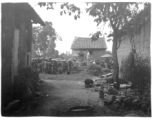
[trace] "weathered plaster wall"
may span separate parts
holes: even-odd
[[[147,58],[147,56],[150,60],[150,52],[151,36],[151,24],[150,22],[152,21],[148,21],[145,25],[141,30],[141,33],[139,35],[135,36],[135,44],[136,52],[141,56],[145,58]],[[118,50],[117,49],[118,58],[119,66],[121,66],[121,61],[127,57],[131,51],[131,46],[129,38],[128,37],[123,41],[122,41],[120,46]]]

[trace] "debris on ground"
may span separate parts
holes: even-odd
[[[114,95],[118,95],[118,92],[115,88],[111,87],[108,89],[108,93]]]
[[[137,93],[136,90],[129,88],[124,89],[120,89],[119,91],[112,87],[109,88],[107,85],[105,89],[104,87],[104,105],[108,107],[110,109],[115,111],[124,110],[128,111],[133,110],[136,114],[136,111],[138,111],[142,112],[142,116],[150,116],[151,112],[151,108],[150,105],[151,107],[150,96],[150,92],[146,92],[142,95]],[[141,116],[139,113],[138,115],[129,113],[123,116]]]

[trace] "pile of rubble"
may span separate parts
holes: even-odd
[[[121,84],[121,89],[119,91],[113,87],[114,86],[108,83],[107,82],[108,79],[102,78],[95,77],[97,78],[92,78],[93,83],[92,86],[95,92],[99,92],[99,97],[104,99],[104,105],[109,108],[115,111],[122,110],[126,110],[141,111],[146,114],[151,114],[151,104],[150,89],[145,92],[143,93],[145,94],[138,94],[137,91],[134,90],[130,88],[130,84]]]
[[[151,113],[151,108],[150,93],[149,93],[142,95],[136,95],[130,88],[125,91],[121,92],[123,91],[118,91],[114,88],[113,87],[110,87],[106,89],[105,87],[104,92],[104,105],[108,107],[110,107],[115,110],[121,109],[132,110],[140,110],[144,112],[145,113]]]

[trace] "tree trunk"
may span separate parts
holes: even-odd
[[[117,55],[117,37],[118,36],[114,35],[113,42],[113,49],[112,47],[113,59],[114,63],[113,68],[114,72],[113,70],[113,81],[117,83],[116,86],[117,89],[121,88],[120,87],[119,76],[118,78],[119,74],[119,67]]]

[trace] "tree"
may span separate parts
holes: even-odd
[[[89,12],[89,16],[90,15],[96,18],[95,19],[94,21],[97,22],[97,26],[98,25],[102,22],[108,22],[109,24],[109,26],[112,30],[113,31],[112,34],[109,35],[109,37],[113,37],[113,44],[112,51],[114,63],[113,69],[114,67],[113,78],[114,82],[118,83],[117,84],[117,86],[118,90],[120,85],[119,78],[119,68],[117,54],[117,50],[120,45],[120,44],[122,40],[123,31],[122,30],[123,26],[128,22],[131,17],[130,5],[134,3],[92,3],[92,6],[87,9],[87,12]],[[99,38],[100,32],[98,32],[91,38],[94,40],[95,40]]]
[[[61,37],[57,34],[55,30],[52,26],[52,23],[50,22],[45,22],[45,26],[44,27],[36,26],[33,27],[33,34],[34,42],[34,46],[36,50],[37,54],[45,56],[50,56],[51,54],[55,54],[55,48],[56,46],[55,41],[57,38],[61,40]]]
[[[144,7],[141,11],[137,12],[139,11],[134,11],[134,13],[131,20],[127,23],[124,25],[123,30],[125,30],[127,34],[130,38],[130,42],[132,47],[132,53],[136,53],[135,44],[134,37],[139,34],[140,34],[141,30],[141,29],[145,24],[149,19],[150,21],[151,13],[151,4],[149,3],[144,3]]]

